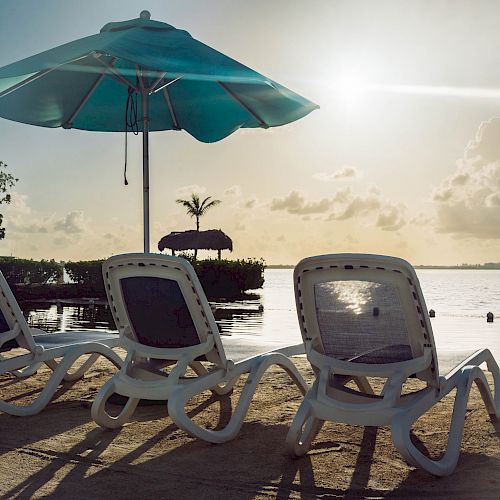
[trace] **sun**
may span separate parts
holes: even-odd
[[[340,97],[346,99],[347,101],[356,100],[361,97],[361,94],[365,91],[365,86],[363,80],[358,76],[354,74],[345,74],[340,77],[334,84],[336,90]]]
[[[354,109],[362,106],[369,88],[367,79],[361,73],[352,71],[344,71],[331,76],[326,83],[328,93],[329,93],[330,100],[334,101],[336,106],[340,106],[349,109]]]

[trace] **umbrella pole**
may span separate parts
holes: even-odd
[[[144,243],[144,253],[149,253],[150,249],[150,236],[149,213],[149,95],[147,90],[143,88],[141,94],[142,113],[143,135],[143,211]]]

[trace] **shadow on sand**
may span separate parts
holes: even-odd
[[[168,418],[165,408],[145,407],[137,410],[132,426],[144,425],[144,421],[159,419],[165,426],[148,437],[134,436],[134,441],[125,444],[120,434],[126,430],[107,431],[97,427],[91,422],[89,412],[82,409],[82,402],[51,403],[40,415],[21,419],[0,414],[0,427],[3,431],[11,429],[12,434],[2,432],[2,454],[13,450],[37,458],[41,464],[37,471],[3,493],[2,498],[25,498],[41,494],[55,498],[96,498],[112,496],[116,498],[140,497],[145,498],[216,498],[222,496],[241,499],[270,496],[278,498],[356,498],[373,497],[396,498],[431,498],[452,495],[456,498],[497,498],[500,484],[500,460],[477,453],[462,453],[456,472],[450,477],[437,479],[424,472],[401,465],[402,477],[397,484],[384,484],[376,470],[381,464],[373,459],[379,431],[376,427],[363,428],[361,440],[353,444],[359,449],[353,467],[342,467],[339,463],[343,449],[335,441],[318,441],[308,455],[294,461],[284,454],[284,445],[288,424],[266,425],[256,422],[246,422],[236,440],[220,445],[214,445],[186,437]],[[230,397],[210,397],[190,410],[190,416],[195,417],[209,407],[218,412],[218,427],[225,425],[231,410]],[[69,436],[58,446],[41,446],[36,443],[65,433]],[[327,466],[327,473],[323,468],[320,477],[315,466],[320,458]],[[493,434],[500,437],[500,422],[494,422]],[[51,480],[54,484],[46,494],[44,489]],[[419,447],[426,449],[421,441]]]

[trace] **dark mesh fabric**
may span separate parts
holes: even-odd
[[[2,333],[10,330],[10,328],[6,320],[4,315],[0,309],[0,344],[2,337]],[[17,347],[19,346],[16,340],[15,339],[11,339],[0,346],[0,352],[4,352]]]
[[[2,333],[10,330],[10,328],[6,319],[2,311],[0,309],[0,334]]]
[[[196,345],[200,342],[188,308],[178,284],[175,280],[144,276],[124,278],[120,281],[124,299],[131,325],[139,342],[145,345],[156,347],[166,347],[175,348]]]
[[[378,282],[349,280],[317,283],[314,288],[317,318],[325,354],[339,359],[365,363],[390,363],[411,359],[412,355],[407,328],[397,289],[393,286]]]

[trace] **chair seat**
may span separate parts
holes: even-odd
[[[105,342],[108,346],[110,341],[115,340],[117,345],[119,340],[119,336],[117,333],[93,331],[73,331],[71,332],[66,332],[47,334],[41,334],[33,335],[33,338],[36,344],[41,346],[47,349],[52,348],[74,345],[75,344],[80,344],[84,342]]]

